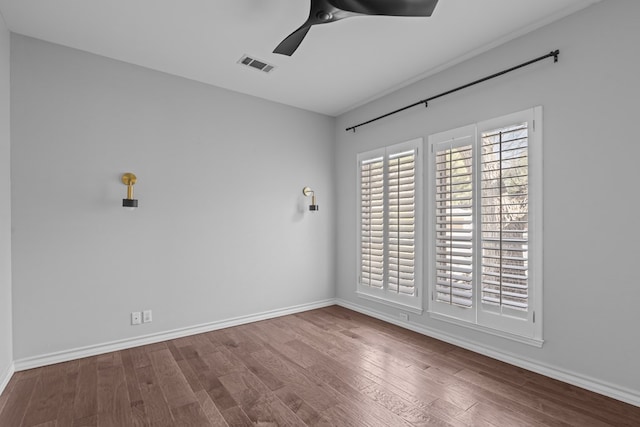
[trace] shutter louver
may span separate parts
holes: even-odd
[[[471,144],[464,144],[454,147],[450,144],[440,144],[436,148],[435,187],[435,224],[436,241],[435,245],[436,265],[435,299],[439,302],[469,308],[473,306],[473,148]]]
[[[361,163],[360,167],[361,217],[361,228],[360,232],[361,238],[361,248],[360,283],[375,288],[382,288],[384,276],[384,165],[383,158],[377,158]]]
[[[415,204],[416,194],[416,170],[415,166],[416,150],[412,150],[407,152],[390,155],[388,159],[388,185],[387,189],[388,199],[388,291],[409,295],[415,295],[416,291],[415,282],[415,224],[416,208]]]
[[[522,312],[528,310],[529,305],[528,262],[529,239],[528,232],[529,217],[528,176],[528,129],[527,122],[482,133],[481,176],[481,202],[482,294],[482,303],[496,307],[501,311],[505,308]]]

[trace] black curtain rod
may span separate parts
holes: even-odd
[[[359,124],[346,128],[345,131],[351,131],[355,132],[357,128],[411,108],[423,104],[428,108],[428,102],[453,93],[469,87],[503,75],[510,72],[543,60],[552,57],[554,58],[554,63],[558,62],[559,50],[555,50],[547,54],[529,61],[480,79],[456,88],[447,91],[396,110]]]

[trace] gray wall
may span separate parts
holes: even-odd
[[[442,131],[538,105],[544,106],[544,345],[539,349],[430,319],[428,314],[411,317],[413,322],[460,339],[562,371],[640,394],[640,342],[638,337],[640,289],[637,270],[640,229],[637,224],[640,145],[633,129],[639,116],[640,84],[640,61],[637,44],[640,39],[640,2],[632,0],[612,0],[599,3],[569,17],[352,111],[338,118],[337,129],[337,191],[337,296],[347,302],[397,318],[399,311],[356,297],[356,154],[362,151]],[[549,60],[433,102],[428,108],[418,107],[359,129],[356,133],[344,132],[344,128],[551,51],[561,49],[559,64]]]
[[[15,360],[324,300],[334,296],[334,201],[333,160],[335,119],[17,35],[12,35],[12,93],[13,271]],[[120,174],[131,171],[139,177],[134,192],[141,206],[131,213],[120,206],[127,189],[120,181]],[[301,191],[306,184],[316,190],[321,211],[310,214]],[[130,312],[153,309],[153,323],[130,327]]]
[[[12,304],[11,281],[11,199],[10,176],[10,37],[2,16],[0,16],[0,392],[2,388],[2,383],[13,362],[12,337]]]

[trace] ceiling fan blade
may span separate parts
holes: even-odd
[[[273,53],[276,53],[284,55],[291,56],[297,49],[309,30],[311,26],[307,21],[303,25],[288,36],[274,49]]]
[[[329,3],[339,9],[356,13],[372,15],[401,16],[431,16],[439,0],[397,0],[393,1],[385,0],[328,0]]]
[[[311,0],[311,6],[309,12],[309,16],[302,26],[292,33],[286,38],[274,49],[273,53],[279,53],[283,55],[291,56],[296,50],[313,25],[325,24],[343,19],[353,14],[349,12],[342,11],[334,6],[327,0]]]
[[[312,26],[334,22],[351,16],[358,15],[349,11],[345,11],[338,8],[331,4],[330,0],[311,0],[309,16],[303,25],[291,34],[280,43],[273,52],[290,56],[294,53]]]
[[[274,49],[273,53],[291,56],[299,46],[311,27],[315,25],[330,23],[353,16],[362,15],[411,16],[430,16],[439,0],[310,0],[310,13],[304,24],[287,37]]]

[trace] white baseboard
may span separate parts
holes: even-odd
[[[11,363],[4,372],[0,374],[0,395],[2,394],[9,382],[11,378],[15,371],[15,364]]]
[[[634,405],[640,407],[640,391],[633,390],[573,372],[525,358],[476,342],[445,333],[441,331],[411,322],[404,321],[384,313],[374,310],[337,298],[335,302],[338,305],[430,337],[435,338],[466,349],[510,364],[570,384]]]
[[[329,306],[337,304],[334,298],[315,302],[243,316],[187,327],[159,333],[151,334],[129,339],[120,340],[41,355],[15,360],[15,371],[20,371],[49,365],[106,353],[174,339],[225,328],[268,319]]]

